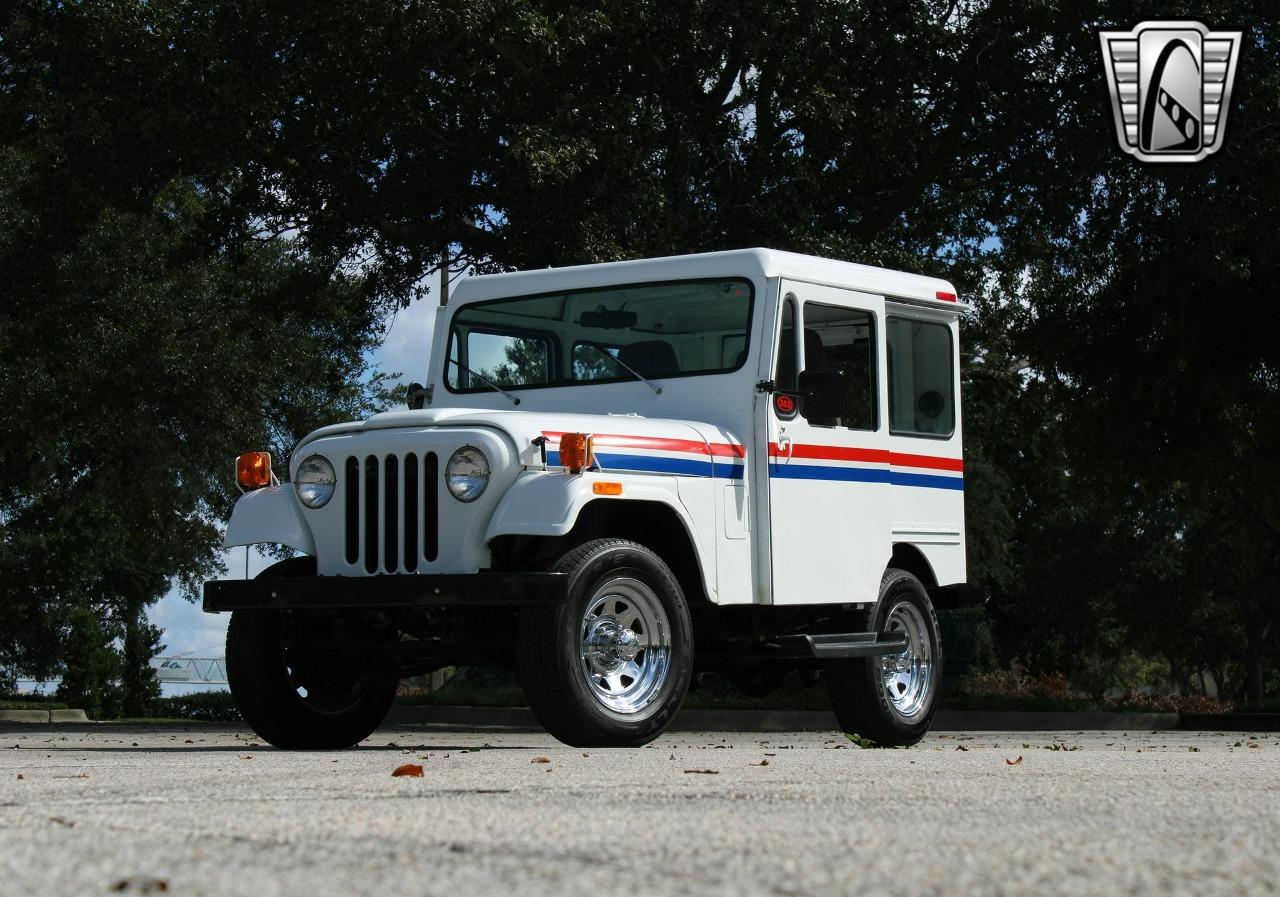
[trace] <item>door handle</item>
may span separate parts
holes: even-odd
[[[778,435],[777,442],[779,456],[789,461],[792,453],[792,440],[789,436],[783,435]]]

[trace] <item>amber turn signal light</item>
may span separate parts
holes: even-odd
[[[572,473],[577,473],[592,466],[594,461],[591,435],[580,433],[565,433],[560,437],[559,448],[559,454],[560,464]]]
[[[236,462],[237,483],[242,490],[253,490],[269,486],[272,479],[272,463],[270,453],[257,451],[244,453],[238,456]]]
[[[622,484],[619,482],[597,481],[593,483],[593,493],[597,495],[607,495],[616,496],[622,494]]]

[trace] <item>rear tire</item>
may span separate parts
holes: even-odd
[[[878,632],[904,632],[910,646],[904,654],[826,662],[824,672],[834,712],[844,732],[861,735],[880,745],[894,747],[915,745],[926,735],[935,712],[942,661],[938,623],[926,589],[915,576],[905,570],[890,568],[883,577],[871,628]]]
[[[518,671],[529,705],[543,726],[560,741],[578,747],[637,747],[656,739],[667,727],[687,693],[692,671],[693,641],[689,611],[679,581],[657,554],[639,544],[620,539],[595,539],[561,556],[552,569],[569,575],[569,600],[555,608],[529,608],[522,614],[518,642]]]
[[[284,617],[280,612],[252,610],[232,612],[226,640],[226,667],[230,689],[243,718],[259,737],[281,749],[339,749],[353,746],[369,736],[384,720],[396,693],[398,681],[392,669],[371,660],[368,667],[354,672],[283,646]]]

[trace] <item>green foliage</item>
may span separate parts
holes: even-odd
[[[241,717],[233,698],[229,692],[210,692],[193,693],[188,695],[152,699],[137,716],[210,722],[239,722]]]
[[[160,698],[160,684],[150,663],[151,659],[165,649],[160,642],[162,631],[148,622],[145,613],[147,602],[135,599],[127,604],[121,655],[121,714],[125,716],[141,716],[148,704]]]
[[[122,695],[119,681],[121,670],[120,657],[111,644],[115,636],[114,627],[110,622],[106,623],[91,608],[81,606],[69,612],[68,635],[63,645],[66,667],[55,696],[70,706],[84,710],[91,719],[107,719],[116,716],[120,708]]]

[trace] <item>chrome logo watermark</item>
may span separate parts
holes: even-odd
[[[1200,161],[1221,149],[1243,32],[1211,32],[1202,23],[1189,21],[1157,21],[1141,23],[1130,32],[1106,31],[1098,32],[1120,148],[1142,161],[1153,163],[1190,163]]]

